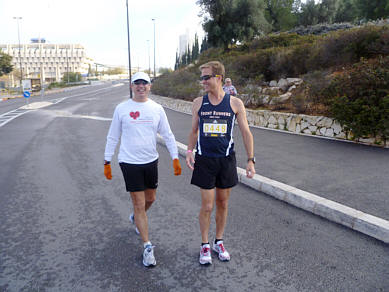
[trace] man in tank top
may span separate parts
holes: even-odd
[[[201,192],[201,207],[199,215],[199,221],[202,240],[200,252],[200,264],[212,264],[211,251],[208,236],[210,225],[210,219],[214,204],[216,201],[216,212],[215,216],[216,226],[216,234],[212,249],[218,254],[218,258],[223,261],[230,261],[230,255],[224,247],[223,236],[227,218],[228,204],[231,188],[237,184],[238,180],[233,138],[233,131],[236,120],[241,132],[248,159],[247,158],[246,175],[251,179],[255,173],[254,163],[255,165],[253,138],[248,125],[244,104],[241,100],[224,92],[222,87],[225,70],[223,64],[217,61],[213,61],[200,66],[201,76],[200,78],[204,89],[207,94],[194,100],[192,110],[192,124],[188,144],[186,159],[187,166],[193,170],[191,183],[199,187]],[[196,156],[192,155],[196,146]]]

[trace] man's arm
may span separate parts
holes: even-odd
[[[238,123],[242,136],[247,155],[248,158],[254,158],[254,146],[252,132],[251,134],[246,116],[246,111],[243,102],[239,99],[231,96],[231,104],[232,108],[236,114]],[[250,160],[251,161],[247,161],[246,169],[246,173],[247,177],[251,178],[254,176],[255,172],[254,162]]]
[[[193,101],[192,108],[192,120],[191,129],[189,134],[186,158],[186,163],[189,168],[193,170],[195,168],[193,167],[194,161],[193,151],[194,149],[197,141],[198,133],[198,127],[199,119],[198,112],[201,106],[202,102],[202,97],[198,97]]]

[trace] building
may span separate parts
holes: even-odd
[[[190,49],[192,49],[193,41],[191,37],[190,36],[189,29],[186,29],[186,33],[179,36],[179,57],[182,57],[186,52],[189,46]]]
[[[20,70],[20,66],[22,69],[23,79],[30,79],[34,81],[40,80],[40,84],[47,82],[59,82],[65,72],[77,72],[82,74],[86,74],[94,62],[89,58],[86,57],[85,50],[83,46],[79,44],[47,44],[44,39],[32,39],[30,44],[20,44],[20,55],[19,52],[19,45],[17,44],[8,45],[0,44],[0,50],[8,55],[12,56],[12,63],[15,69]],[[13,80],[12,83],[17,83],[17,80]]]

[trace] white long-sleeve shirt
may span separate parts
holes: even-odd
[[[145,102],[136,102],[130,99],[116,106],[111,125],[107,136],[107,140],[104,157],[106,161],[111,161],[113,155],[119,139],[121,140],[118,158],[119,162],[135,164],[145,164],[156,160],[159,156],[156,147],[158,133],[162,136],[165,142],[172,159],[178,158],[178,151],[175,138],[170,128],[165,111],[162,106],[149,99]]]

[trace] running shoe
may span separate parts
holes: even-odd
[[[133,224],[135,225],[135,224],[134,215],[132,212],[129,217],[129,221]],[[140,233],[137,227],[135,226],[135,231],[137,234],[141,234]]]
[[[230,259],[230,255],[227,250],[226,250],[224,246],[223,241],[219,241],[213,244],[213,251],[214,251],[219,254],[218,255],[219,260],[224,261],[229,261]]]
[[[200,256],[199,260],[200,264],[204,265],[211,264],[212,264],[212,262],[210,246],[209,244],[205,244],[201,246],[200,252]]]
[[[154,266],[156,265],[156,261],[154,255],[154,246],[150,245],[152,244],[147,244],[145,248],[143,254],[143,262],[144,266],[148,267],[150,266]]]

